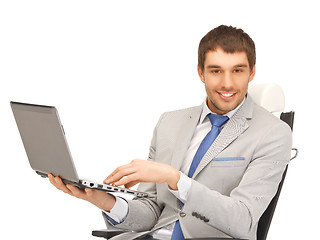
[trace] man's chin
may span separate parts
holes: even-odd
[[[209,107],[211,111],[220,115],[222,115],[226,114],[231,111],[235,109],[236,108],[235,104],[228,104],[230,103],[226,104],[216,104],[212,102],[211,103]]]

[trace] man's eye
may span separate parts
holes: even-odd
[[[240,69],[235,69],[234,72],[237,73],[241,73],[243,71]]]
[[[212,70],[211,72],[215,74],[221,73],[221,71],[219,70]]]

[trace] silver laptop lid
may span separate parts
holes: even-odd
[[[52,106],[45,106],[14,102],[10,102],[18,128],[27,154],[31,166],[39,175],[46,175],[50,173],[70,181],[78,183],[79,179],[73,162],[59,117],[56,108]]]

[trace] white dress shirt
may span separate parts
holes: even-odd
[[[204,138],[211,129],[212,125],[207,115],[211,113],[213,114],[209,108],[208,109],[206,99],[203,104],[203,109],[200,118],[195,130],[189,146],[187,151],[185,154],[183,163],[180,167],[180,171],[181,175],[177,185],[179,190],[175,191],[169,188],[169,191],[177,197],[181,202],[185,203],[188,197],[188,193],[191,187],[192,180],[187,175],[192,162],[197,150],[201,143]],[[128,212],[128,203],[122,198],[116,196],[116,202],[114,206],[110,212],[103,212],[114,220],[119,223],[125,219]],[[153,237],[160,239],[171,239],[173,229],[175,222],[163,228],[158,230],[153,233]],[[224,115],[231,118],[236,111],[241,107],[244,102],[246,97],[238,107]]]

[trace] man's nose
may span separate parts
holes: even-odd
[[[221,87],[225,90],[229,90],[233,89],[233,81],[231,73],[227,72],[226,71],[222,79],[222,84],[221,82],[222,86]]]

